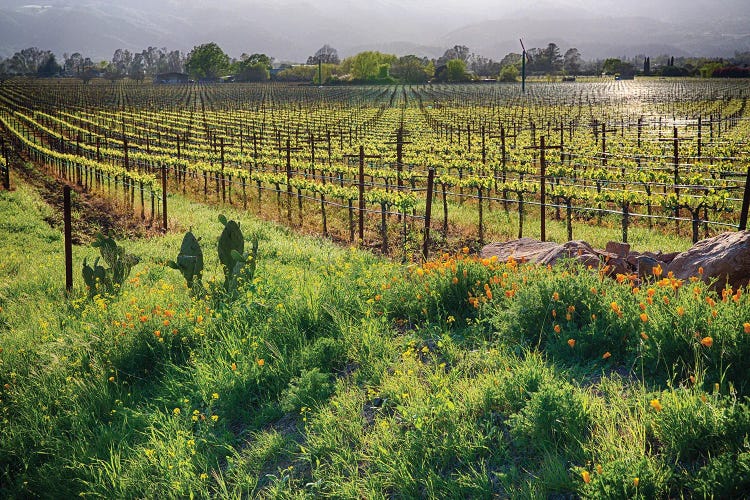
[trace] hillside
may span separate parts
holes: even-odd
[[[746,28],[750,15],[746,3],[727,0],[718,9],[714,3],[696,2],[688,6],[667,1],[655,6],[643,2],[607,5],[586,1],[571,1],[563,3],[535,2],[522,8],[509,4],[490,4],[476,0],[458,11],[448,2],[394,2],[383,0],[362,4],[358,2],[256,2],[250,5],[234,2],[206,7],[198,2],[158,3],[130,0],[113,5],[103,0],[81,2],[58,0],[41,5],[33,5],[13,0],[4,0],[0,5],[0,57],[30,46],[50,49],[58,54],[80,52],[97,59],[109,59],[118,47],[139,51],[149,46],[167,47],[187,51],[201,43],[216,41],[234,58],[245,52],[265,52],[280,60],[303,61],[325,42],[334,45],[344,57],[366,48],[433,56],[456,44],[467,45],[476,53],[499,59],[509,52],[518,50],[517,41],[522,36],[529,46],[544,46],[552,40],[562,47],[577,46],[587,59],[648,53],[652,55],[731,56],[735,51],[750,50],[750,34]]]

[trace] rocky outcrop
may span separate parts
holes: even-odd
[[[542,242],[531,238],[527,238],[486,245],[481,252],[483,259],[494,256],[503,261],[512,256],[516,261],[544,264],[554,264],[564,259],[574,259],[586,267],[601,268],[609,265],[608,274],[637,274],[641,280],[654,277],[654,271],[661,269],[660,276],[666,276],[670,271],[677,279],[688,279],[693,276],[700,276],[706,282],[713,282],[715,288],[722,288],[727,284],[733,287],[747,286],[750,281],[750,231],[724,233],[712,238],[700,241],[683,253],[641,252],[631,251],[628,244],[613,242],[608,243],[605,250],[596,249],[584,241],[572,241],[561,244],[550,242]]]
[[[522,239],[513,240],[506,242],[492,243],[487,245],[482,248],[481,253],[481,258],[490,258],[495,256],[502,261],[506,261],[512,256],[516,261],[523,262],[538,262],[538,257],[561,245],[553,242],[544,242],[531,238],[520,238]]]
[[[750,231],[741,231],[723,233],[715,237],[700,241],[687,251],[679,254],[671,261],[666,269],[672,272],[676,278],[687,279],[692,276],[699,276],[699,268],[703,268],[700,278],[707,282],[716,280],[714,288],[722,288],[727,284],[733,287],[747,286],[750,281]]]

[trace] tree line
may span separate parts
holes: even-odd
[[[86,81],[98,77],[113,80],[127,78],[138,81],[169,73],[186,74],[195,80],[216,81],[222,78],[233,81],[256,82],[271,79],[290,82],[337,83],[388,83],[463,82],[492,79],[509,82],[519,80],[523,54],[511,52],[498,61],[472,52],[466,45],[456,45],[448,49],[438,59],[414,55],[399,56],[373,51],[365,51],[341,60],[336,49],[327,44],[308,57],[305,65],[276,64],[273,57],[261,53],[243,54],[238,58],[230,58],[217,43],[211,42],[195,46],[189,53],[150,46],[139,53],[117,48],[110,60],[96,62],[78,52],[63,55],[59,63],[54,53],[34,47],[21,50],[6,59],[0,59],[0,76],[78,77]],[[546,47],[528,49],[526,53],[526,73],[531,76],[556,75],[621,75],[729,77],[750,77],[750,52],[736,53],[732,59],[680,58],[664,55],[653,58],[641,55],[630,58],[610,58],[603,60],[584,60],[580,51],[573,46],[564,52],[551,41]]]

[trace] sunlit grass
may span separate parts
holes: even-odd
[[[80,262],[97,254],[95,248],[75,247],[76,286],[70,300],[63,298],[62,238],[42,220],[49,209],[22,184],[12,193],[0,192],[0,442],[0,496],[28,496],[146,498],[208,497],[463,498],[576,496],[602,498],[698,496],[741,496],[750,483],[748,386],[745,378],[750,351],[750,299],[740,291],[714,292],[699,281],[678,282],[667,277],[636,287],[627,276],[616,281],[575,267],[545,268],[478,259],[469,251],[449,252],[421,265],[393,263],[364,252],[305,237],[227,208],[221,212],[240,223],[244,232],[262,234],[256,277],[231,301],[217,292],[223,277],[217,258],[218,210],[170,196],[171,225],[180,227],[164,236],[117,242],[141,258],[117,296],[88,299],[80,277]],[[201,238],[205,261],[205,293],[192,298],[180,273],[163,265],[177,254],[184,229]],[[504,214],[499,207],[489,214],[488,227],[500,227]],[[658,249],[678,248],[685,242],[660,238]],[[638,243],[633,229],[635,248],[654,248],[655,236]],[[555,240],[565,227],[551,222],[550,234]],[[596,237],[592,228],[591,242],[601,246],[610,235]],[[468,216],[457,205],[453,225]]]

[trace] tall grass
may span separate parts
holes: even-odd
[[[618,282],[572,266],[544,268],[477,259],[468,253],[447,254],[421,266],[395,264],[354,249],[341,248],[227,211],[227,218],[239,220],[244,232],[262,234],[256,275],[232,301],[216,292],[223,277],[214,248],[221,229],[214,209],[170,197],[172,223],[201,237],[206,263],[206,294],[192,298],[180,274],[163,264],[176,256],[182,235],[179,230],[159,238],[118,242],[142,259],[118,295],[88,298],[80,279],[70,300],[62,296],[62,240],[44,221],[49,209],[22,185],[13,193],[0,192],[0,495],[7,497],[245,497],[543,497],[556,495],[609,498],[742,495],[750,485],[749,418],[747,374],[750,345],[750,302],[740,290],[714,292],[700,281],[678,282],[668,277],[637,286],[624,276]],[[75,247],[76,267],[96,249]]]

